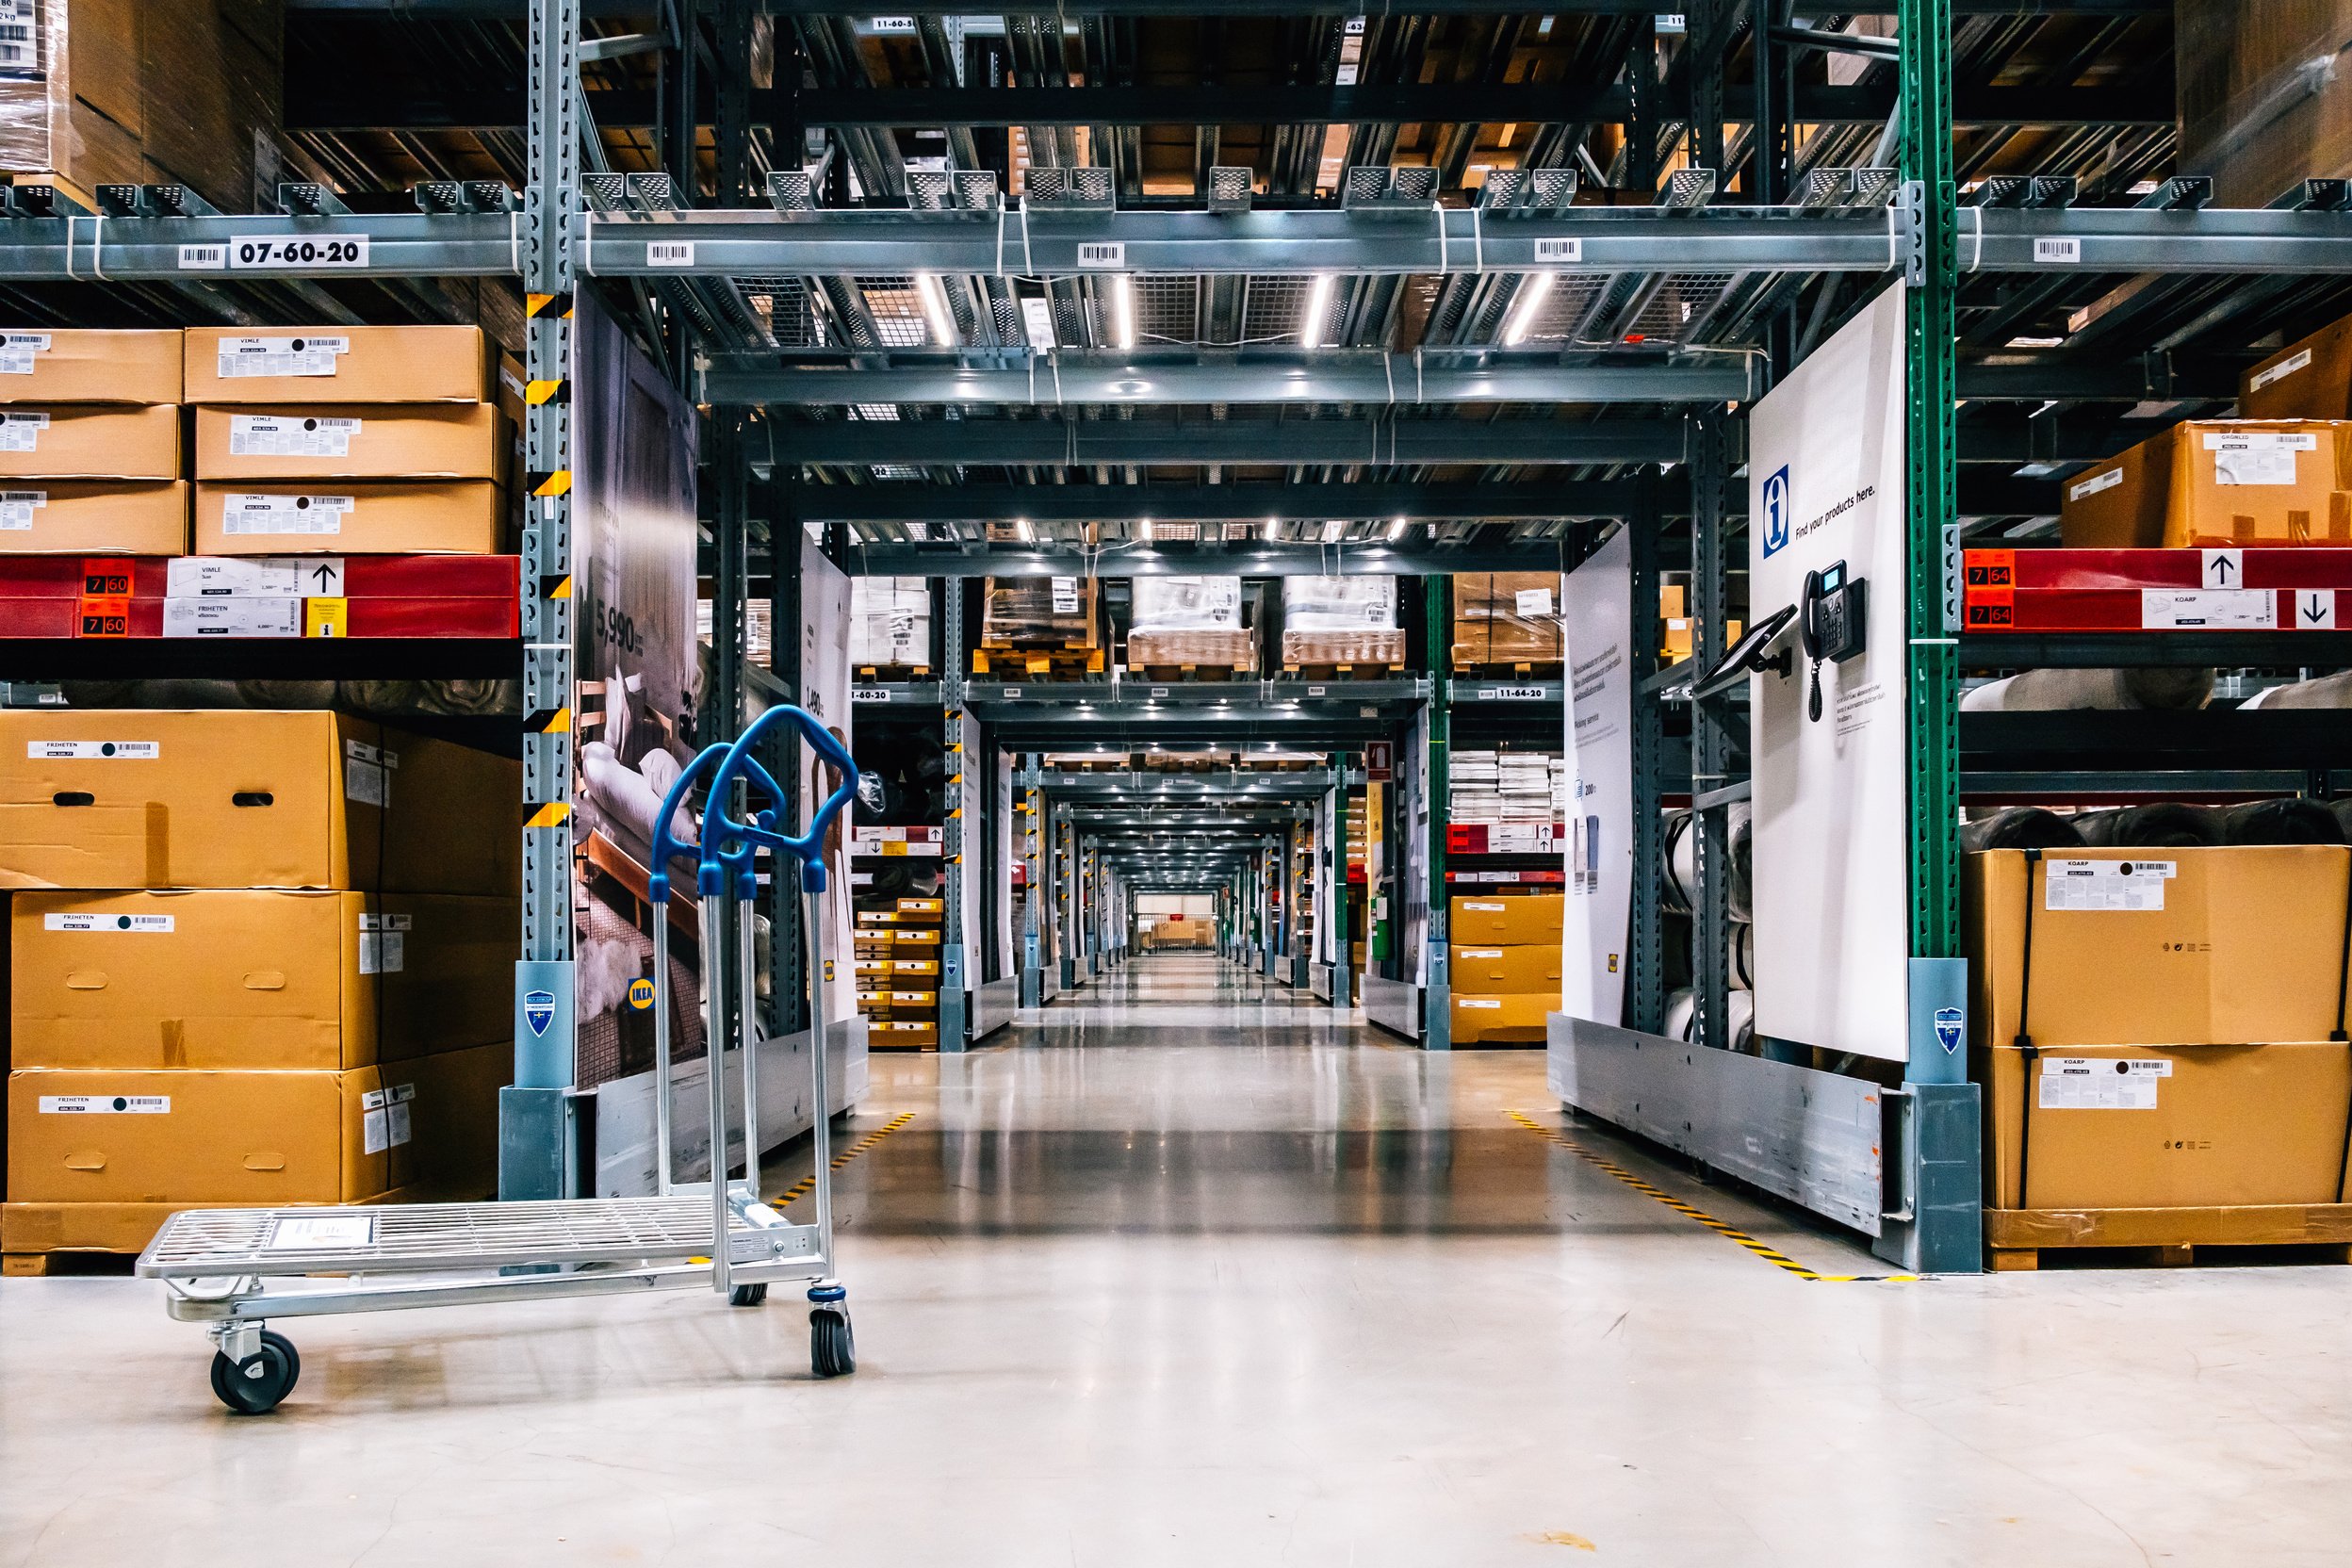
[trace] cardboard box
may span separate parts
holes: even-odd
[[[45,331],[10,331],[0,335],[0,403],[93,403],[175,404],[180,403],[183,350],[180,330],[99,330],[56,329]]]
[[[1448,983],[1459,990],[1478,994],[1545,994],[1553,999],[1556,1011],[1562,981],[1562,949],[1560,943],[1507,946],[1474,946],[1457,943],[1448,951]]]
[[[495,1180],[497,1089],[512,1078],[512,1047],[500,1042],[388,1067],[333,1071],[20,1070],[8,1077],[8,1196],[17,1202],[112,1202],[245,1205],[365,1200],[407,1186],[486,1187]]]
[[[520,886],[521,776],[515,760],[326,711],[22,710],[0,710],[0,888],[290,887],[513,896]]]
[[[2004,1048],[1971,1052],[1972,1076],[1985,1086],[1989,1203],[1995,1208],[2119,1208],[2339,1202],[2347,1109],[2352,1107],[2352,1054],[2342,1041],[2307,1042],[2180,1047],[2085,1046],[2033,1054]],[[2030,1081],[2034,1094],[2029,1120],[2025,1097]]]
[[[869,1022],[869,1042],[875,1048],[936,1047],[939,1040],[939,1027],[936,1021],[915,1021],[891,1019]]]
[[[1194,666],[1242,671],[1255,671],[1255,633],[1248,629],[1136,629],[1128,634],[1127,662],[1131,670],[1151,666]]]
[[[1451,995],[1451,1038],[1456,1045],[1489,1044],[1544,1044],[1547,1015],[1561,1008],[1558,994],[1467,994],[1456,992]]]
[[[18,482],[0,486],[0,554],[109,554],[179,556],[188,552],[189,538],[189,486],[182,481],[53,480]]]
[[[2311,62],[2328,60],[2352,42],[2352,5],[2344,0],[2176,0],[2174,29],[2180,173],[2211,176],[2215,207],[2263,208],[2305,178],[2352,175],[2352,86],[2336,68],[2314,74]]]
[[[170,481],[182,477],[180,409],[169,406],[58,405],[37,408],[18,406],[0,411],[0,478],[56,479],[76,478]]]
[[[205,890],[171,891],[22,892],[11,899],[12,1068],[24,1069],[343,1070],[501,1041],[512,1034],[514,943],[521,918],[518,899],[416,894]]]
[[[2257,363],[2241,376],[2238,411],[2242,418],[2262,420],[2344,420],[2352,417],[2352,318],[2323,328]]]
[[[931,958],[893,957],[888,960],[888,972],[894,977],[921,975],[937,975],[939,972],[939,960]]]
[[[2027,1028],[2034,1044],[2046,1051],[2089,1045],[2173,1046],[2326,1038],[2334,1029],[2345,968],[2345,911],[2352,849],[2306,845],[2143,850],[2089,848],[2053,851],[2030,867],[2024,850],[1980,851],[1963,858],[1963,927],[1970,972],[1969,1025],[1975,1045],[2008,1048],[2017,1036],[2029,916],[2033,926]]]
[[[896,901],[896,911],[902,915],[944,915],[944,900],[938,898],[902,897]]]
[[[491,342],[479,328],[468,326],[345,326],[320,329],[189,328],[185,334],[184,400],[194,404],[408,403],[468,403],[492,401],[495,358]]]
[[[1563,940],[1564,897],[1556,893],[1520,896],[1452,897],[1447,939],[1454,944],[1491,947],[1549,945],[1558,949]]]
[[[201,480],[371,479],[500,480],[506,478],[501,413],[492,404],[430,403],[199,408],[195,416],[195,477]]]
[[[1453,661],[1458,665],[1558,662],[1563,658],[1564,641],[1560,620],[1561,583],[1560,573],[1459,574],[1453,578]]]
[[[194,500],[193,553],[211,555],[433,553],[496,554],[502,544],[504,515],[498,485],[486,481],[247,481],[199,482]]]
[[[2061,536],[2068,548],[2214,547],[2352,543],[2352,423],[2307,420],[2184,421],[2066,482],[2062,490]]]
[[[928,946],[936,948],[940,940],[940,934],[938,928],[916,928],[899,927],[893,929],[892,935],[895,945],[899,948]]]

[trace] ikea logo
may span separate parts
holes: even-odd
[[[1761,497],[1761,523],[1763,531],[1763,556],[1769,558],[1788,544],[1791,532],[1791,489],[1789,468],[1786,464],[1765,481]]]

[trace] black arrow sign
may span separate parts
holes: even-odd
[[[2321,623],[2326,617],[2326,612],[2329,607],[2315,596],[2303,604],[2303,617],[2309,623],[2315,626]]]
[[[319,587],[323,590],[334,585],[338,578],[335,569],[322,564],[312,570]]]
[[[2217,556],[2212,563],[2214,577],[2217,580],[2226,582],[2228,576],[2233,569],[2233,563],[2226,556]]]

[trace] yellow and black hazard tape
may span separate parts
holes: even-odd
[[[551,293],[530,292],[526,296],[526,314],[529,318],[560,318],[571,317],[574,307],[574,298],[570,290]]]
[[[916,1113],[910,1111],[901,1114],[880,1128],[855,1142],[829,1162],[831,1168],[837,1170],[914,1119]],[[816,1183],[813,1173],[767,1200],[771,1208],[781,1208],[812,1191]]]
[[[551,709],[534,710],[526,714],[523,728],[526,733],[556,733],[568,732],[572,727],[572,710],[568,706]]]
[[[570,469],[533,470],[526,476],[529,492],[533,498],[553,498],[567,495],[572,488],[574,475]]]
[[[1917,1282],[1918,1276],[1906,1274],[1876,1275],[1821,1274],[1731,1225],[1670,1194],[1553,1128],[1545,1126],[1519,1110],[1507,1113],[1513,1120],[1633,1189],[1711,1230],[1784,1270],[1811,1282]]]
[[[541,805],[529,816],[525,825],[527,828],[551,828],[562,825],[568,819],[571,809],[570,803],[554,802]]]

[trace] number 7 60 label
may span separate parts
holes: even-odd
[[[316,269],[365,269],[368,264],[368,237],[362,235],[323,237],[238,237],[227,241],[227,262],[230,270],[301,270]]]

